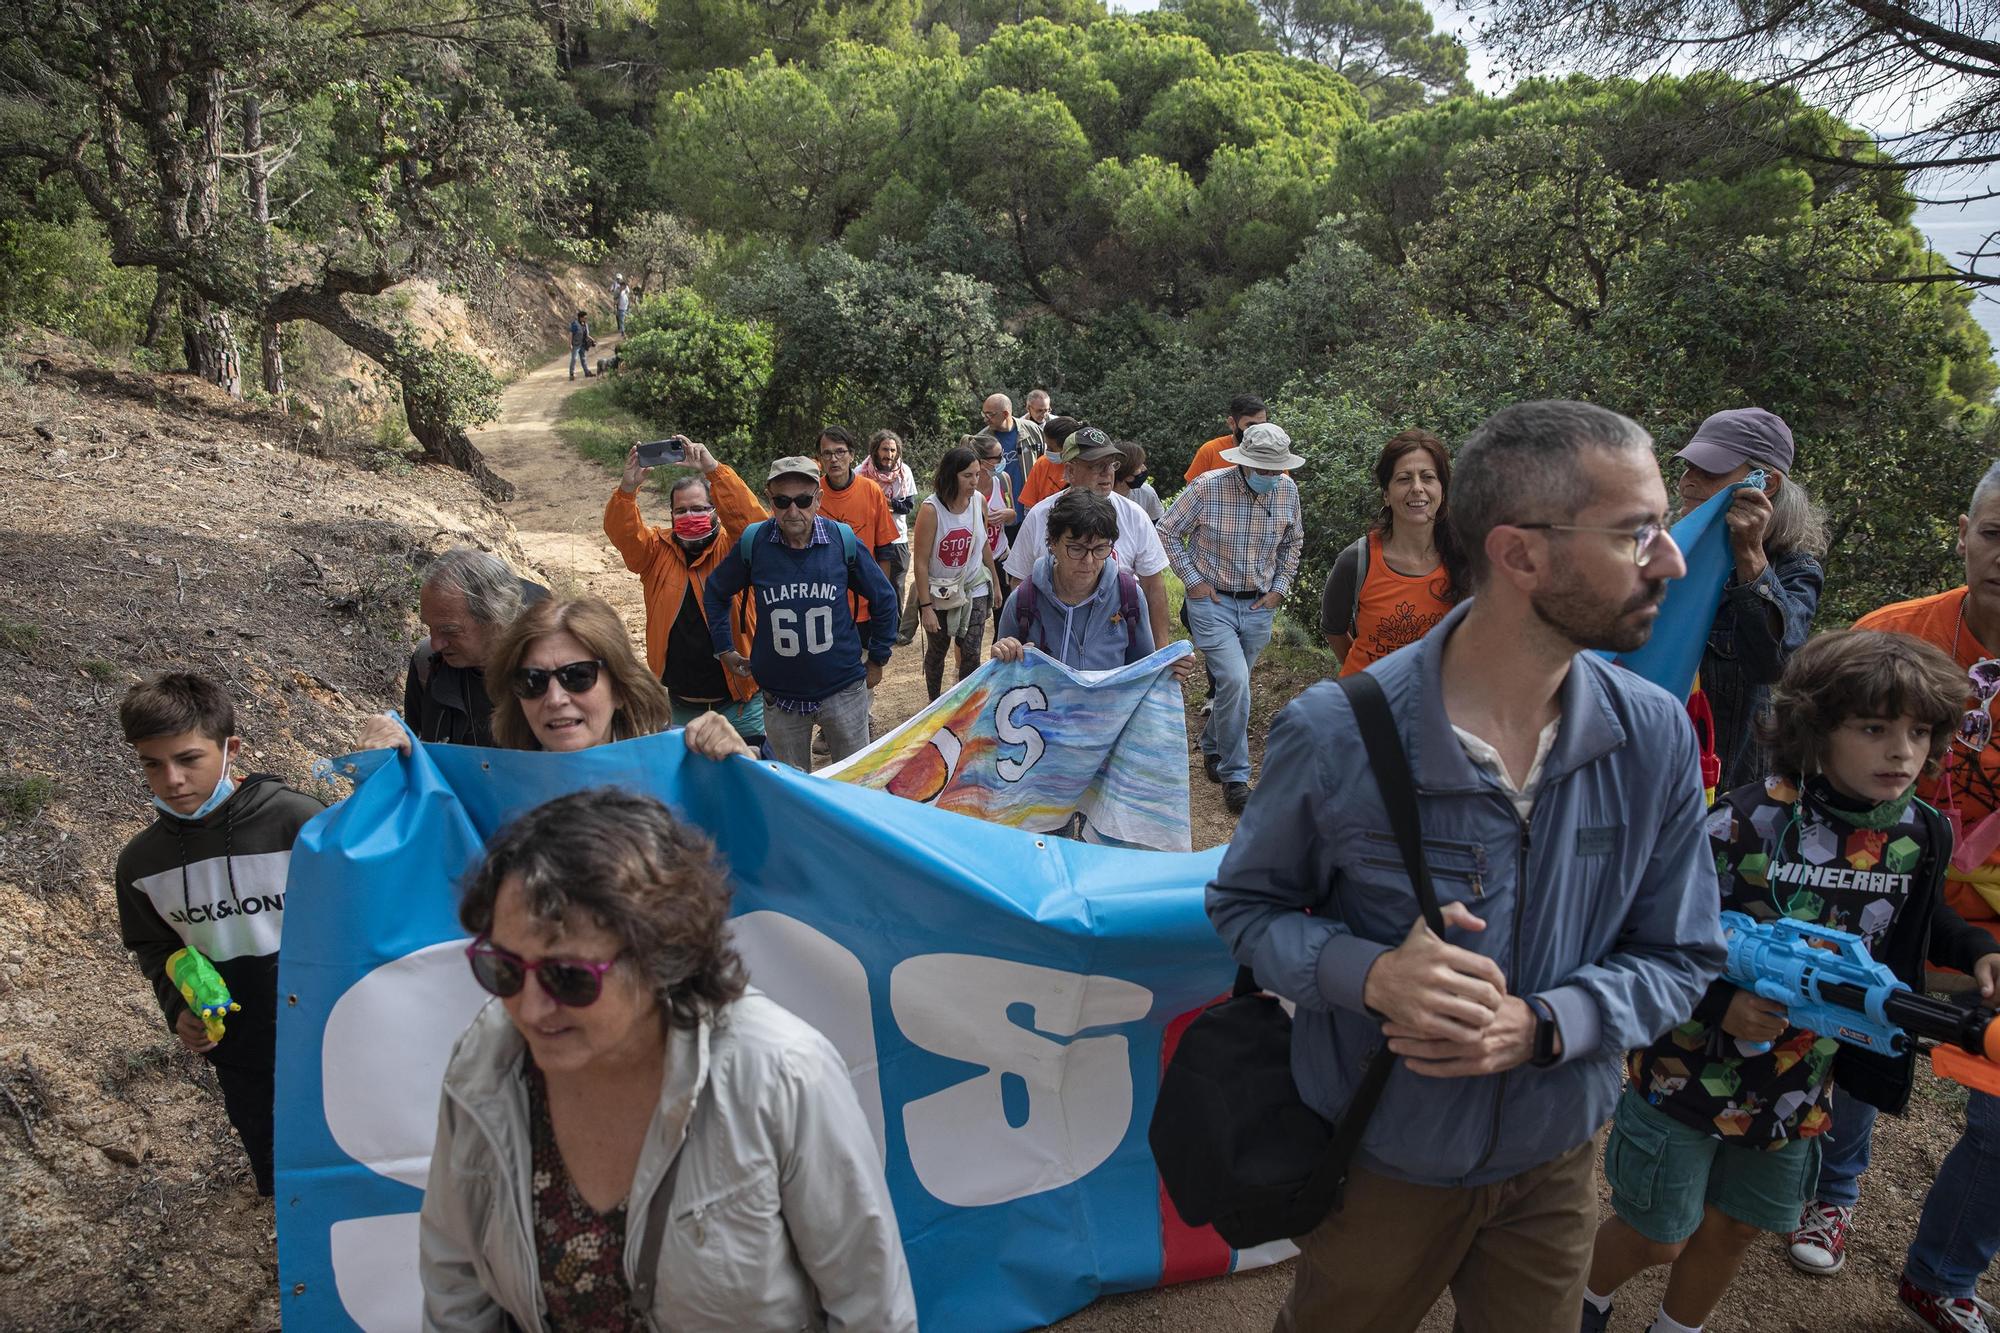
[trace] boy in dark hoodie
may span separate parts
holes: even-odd
[[[124,738],[134,746],[159,816],[127,845],[116,862],[115,883],[122,939],[155,991],[168,1025],[189,1050],[206,1055],[217,1073],[229,1119],[246,1147],[259,1195],[271,1196],[277,969],[290,852],[298,830],[324,807],[317,799],[290,789],[272,775],[252,775],[238,785],[228,770],[240,751],[232,701],[216,683],[194,674],[169,674],[130,690],[120,705]],[[208,957],[240,1009],[227,1015],[223,1037],[213,1042],[167,973],[168,958],[185,947]]]

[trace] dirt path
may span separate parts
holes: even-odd
[[[501,507],[517,528],[518,538],[528,557],[556,585],[602,596],[621,612],[637,641],[643,641],[645,615],[639,578],[629,572],[601,529],[603,505],[615,480],[603,467],[568,450],[552,428],[566,397],[587,382],[568,379],[566,357],[539,367],[504,390],[499,419],[472,435],[494,468],[516,485],[516,499]],[[1064,1333],[1162,1333],[1166,1330],[1202,1329],[1218,1333],[1250,1333],[1267,1329],[1289,1283],[1288,1267],[1169,1290],[1110,1298],[1053,1327]],[[876,692],[873,719],[877,736],[921,710],[926,703],[920,643],[897,649]],[[1230,823],[1217,789],[1204,781],[1196,762],[1193,774],[1196,843],[1205,847],[1226,838]],[[641,494],[648,519],[664,521],[664,506],[655,492]],[[948,662],[945,677],[948,686],[956,668]]]

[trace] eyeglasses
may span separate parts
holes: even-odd
[[[1992,742],[1994,723],[1991,709],[1993,699],[2000,694],[2000,659],[1984,659],[1968,667],[1968,677],[1979,704],[1965,713],[1954,735],[1954,741],[1974,752],[1983,751]]]
[[[822,458],[837,458],[851,456],[851,450],[844,446],[839,447],[823,448],[818,450],[818,456]]]
[[[714,512],[714,506],[707,504],[700,504],[675,507],[671,512],[675,518],[683,515]]]
[[[536,699],[546,694],[552,679],[559,683],[567,694],[576,695],[587,693],[595,687],[605,663],[601,659],[573,662],[550,669],[527,667],[518,668],[514,674],[512,689],[516,697],[523,700]]]
[[[1567,532],[1589,532],[1623,537],[1633,542],[1633,564],[1642,569],[1651,561],[1654,547],[1667,532],[1666,526],[1659,522],[1650,522],[1633,529],[1541,522],[1527,522],[1507,525],[1527,530],[1543,530]]]
[[[784,510],[795,506],[801,509],[811,508],[817,502],[817,493],[810,492],[796,495],[774,494],[769,497],[775,510]]]
[[[476,982],[489,993],[503,999],[520,994],[530,973],[535,974],[544,993],[556,1004],[572,1008],[588,1007],[601,997],[604,975],[619,961],[619,954],[606,961],[546,958],[531,962],[493,943],[484,934],[467,946],[466,953]]]
[[[1101,561],[1110,557],[1115,549],[1114,544],[1088,545],[1067,541],[1061,543],[1065,551],[1072,559],[1079,560]]]

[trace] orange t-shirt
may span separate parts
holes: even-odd
[[[1210,439],[1200,446],[1184,475],[1185,482],[1193,482],[1199,475],[1232,465],[1221,457],[1223,450],[1235,447],[1238,442],[1232,433]]]
[[[1340,675],[1349,675],[1426,635],[1450,611],[1452,604],[1440,594],[1448,585],[1443,566],[1421,575],[1405,575],[1393,569],[1383,557],[1379,532],[1370,532],[1368,570],[1361,588],[1355,622],[1356,636],[1343,661]]]
[[[1036,461],[1022,489],[1017,512],[1022,515],[1042,500],[1059,493],[1068,487],[1065,465],[1053,456],[1046,455]]]
[[[823,516],[846,524],[852,529],[865,554],[872,559],[874,552],[899,540],[898,531],[885,494],[874,480],[858,474],[852,474],[850,485],[843,490],[835,490],[825,480],[821,481],[819,511]],[[867,603],[857,594],[850,593],[850,603],[856,624],[865,623],[869,618]]]
[[[1942,776],[1919,784],[1919,796],[1951,817],[1955,811],[1956,836],[1962,839],[2000,806],[2000,743],[1991,743],[1975,756],[1955,741],[1947,748]],[[1855,623],[1854,629],[1900,632],[1933,644],[1966,668],[1991,655],[1964,625],[1963,606],[1969,590],[1963,586],[1942,594],[1893,604],[1868,613]],[[2000,907],[1954,871],[1945,886],[1945,902],[1965,918],[2000,936]],[[1978,870],[1987,879],[2000,865],[2000,852]]]

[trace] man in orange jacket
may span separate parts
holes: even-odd
[[[642,577],[645,601],[647,662],[669,691],[674,726],[679,727],[708,710],[722,713],[752,747],[761,743],[765,733],[762,698],[754,679],[725,671],[713,651],[703,610],[702,587],[747,526],[769,517],[760,500],[730,467],[722,464],[700,443],[684,442],[688,465],[699,471],[678,479],[668,494],[672,526],[654,527],[645,524],[636,496],[650,469],[639,464],[636,446],[628,455],[622,479],[607,503],[603,527],[628,568]],[[748,658],[754,627],[754,611],[747,594],[734,601],[732,637],[738,651]]]

